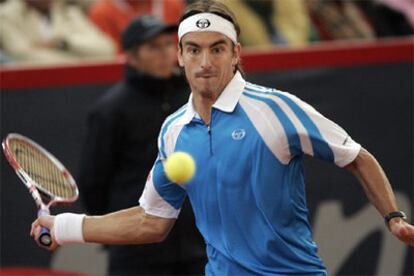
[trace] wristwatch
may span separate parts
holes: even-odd
[[[389,221],[394,218],[398,217],[406,221],[407,219],[407,218],[406,214],[402,211],[395,211],[391,212],[384,217],[384,220],[387,227],[389,228]]]

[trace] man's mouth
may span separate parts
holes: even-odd
[[[202,78],[207,79],[215,77],[215,74],[211,73],[199,73],[201,74],[196,74],[197,79],[198,78]]]

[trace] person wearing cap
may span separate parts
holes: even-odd
[[[67,243],[82,242],[111,243],[115,244],[159,242],[165,239],[175,223],[184,199],[188,196],[195,214],[197,226],[205,240],[208,260],[205,270],[206,275],[327,275],[326,270],[317,253],[317,247],[312,238],[311,228],[308,221],[303,170],[303,158],[305,154],[319,158],[348,169],[357,177],[371,202],[384,218],[391,233],[407,244],[414,245],[414,227],[407,222],[404,213],[398,209],[394,194],[387,178],[375,158],[350,137],[344,130],[292,94],[250,83],[245,81],[240,66],[240,55],[241,47],[238,41],[240,30],[232,12],[220,2],[206,0],[194,3],[187,8],[181,20],[178,31],[179,41],[179,63],[183,68],[192,91],[188,103],[168,117],[162,126],[158,140],[159,153],[150,173],[138,206],[101,216],[93,217],[70,213],[41,217],[33,223],[31,234],[36,239],[39,235],[41,226],[51,229],[53,241],[52,250]],[[163,161],[176,151],[185,151],[193,155],[197,168],[195,176],[182,187],[171,182],[165,176]]]
[[[133,19],[122,34],[122,46],[126,54],[126,61],[123,80],[109,89],[92,107],[87,119],[88,131],[83,151],[78,181],[82,200],[87,212],[91,215],[100,215],[136,205],[138,197],[142,192],[149,171],[157,154],[157,135],[163,121],[168,115],[188,100],[189,89],[182,74],[176,67],[176,42],[174,35],[177,29],[177,25],[167,25],[153,16],[144,16]],[[183,208],[183,220],[179,223],[165,243],[141,246],[128,245],[118,246],[106,246],[109,257],[108,274],[113,275],[171,275],[200,274],[203,270],[206,261],[203,241],[196,229],[191,207],[187,206]]]
[[[132,18],[145,15],[153,15],[159,17],[164,22],[171,24],[176,24],[178,21],[183,10],[185,4],[184,0],[132,0],[93,0],[87,12],[90,19],[97,27],[111,38],[116,45],[117,51],[120,55],[122,52],[121,34]]]

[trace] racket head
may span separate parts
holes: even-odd
[[[62,163],[49,152],[37,143],[25,136],[15,133],[9,133],[2,143],[3,152],[11,166],[30,190],[33,186],[42,194],[48,198],[48,206],[57,203],[68,203],[73,202],[77,199],[79,194],[77,186],[72,176]]]

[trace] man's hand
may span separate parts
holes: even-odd
[[[35,220],[32,224],[30,234],[35,240],[38,245],[43,248],[52,251],[54,250],[59,246],[56,241],[54,235],[54,228],[53,230],[54,222],[54,216],[42,216]],[[50,246],[46,247],[39,243],[39,238],[41,231],[41,227],[44,227],[50,230],[51,237],[52,239],[52,243]]]
[[[390,220],[389,224],[391,233],[403,242],[409,245],[414,246],[414,226],[411,225],[402,219],[400,218],[395,218]]]

